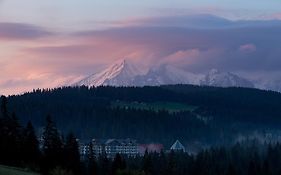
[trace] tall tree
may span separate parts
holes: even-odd
[[[93,144],[91,142],[89,145],[89,149],[87,153],[87,174],[90,175],[97,175],[97,171],[98,167],[96,160],[96,158],[94,154],[93,148]]]
[[[112,163],[111,173],[112,175],[116,175],[119,169],[120,170],[124,170],[126,167],[126,163],[125,161],[120,154],[116,154],[116,155]]]
[[[142,162],[142,169],[147,175],[152,173],[153,169],[153,164],[151,155],[146,149]]]
[[[42,172],[43,174],[47,174],[51,169],[56,167],[57,166],[62,166],[63,148],[63,143],[60,135],[57,129],[55,124],[52,120],[50,115],[48,115],[46,119],[46,125],[44,129],[43,136],[43,161],[41,167],[42,165]]]
[[[1,96],[1,104],[0,111],[1,109],[0,114],[0,118],[7,117],[8,117],[8,112],[7,105],[8,101],[6,96]]]
[[[272,173],[270,169],[269,164],[267,160],[264,160],[262,167],[261,174],[264,175],[271,175]]]
[[[31,122],[29,121],[24,129],[23,134],[23,158],[26,163],[32,165],[30,166],[34,166],[38,165],[38,162],[40,157],[39,142],[35,133],[34,128]]]
[[[99,174],[103,175],[107,175],[110,174],[110,162],[109,158],[108,158],[106,153],[104,149],[101,154],[100,154],[98,158],[99,166],[98,164],[99,168]]]
[[[3,96],[1,97],[0,122],[0,163],[4,164],[13,165],[19,165],[22,159],[21,152],[21,145],[22,147],[21,140],[22,138],[21,133],[21,129],[22,129],[14,112],[10,117],[7,107],[7,102],[8,104],[7,97]]]
[[[226,175],[237,175],[237,174],[236,170],[232,164],[230,164],[226,173]]]
[[[175,152],[173,150],[169,153],[168,158],[167,173],[167,174],[172,175],[174,175],[176,172],[176,163]]]
[[[79,174],[81,171],[81,165],[80,159],[79,146],[76,137],[74,136],[75,135],[71,133],[67,136],[66,141],[64,148],[64,153],[65,165],[67,169],[72,171],[75,174]]]

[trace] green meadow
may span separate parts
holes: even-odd
[[[0,165],[0,175],[39,175],[39,174],[31,172],[28,171],[23,169],[11,167],[5,166]]]

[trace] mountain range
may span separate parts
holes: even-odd
[[[85,78],[78,82],[73,84],[73,86],[124,86],[152,86],[180,84],[187,84],[207,86],[226,87],[244,87],[253,88],[255,87],[254,83],[249,80],[238,75],[234,74],[230,72],[222,72],[216,69],[212,69],[206,74],[197,74],[186,71],[167,64],[163,64],[155,67],[150,68],[147,73],[143,74],[138,70],[137,66],[130,63],[126,60],[120,60],[102,71],[91,75]]]

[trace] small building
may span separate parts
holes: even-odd
[[[120,154],[125,155],[130,157],[133,156],[133,157],[139,154],[138,145],[136,140],[128,139],[109,139],[105,140],[101,139],[93,139],[91,143],[92,143],[92,150],[94,155],[97,156],[98,156],[104,153],[110,158],[114,158],[117,153]],[[82,157],[85,157],[85,155],[88,155],[90,150],[90,144],[81,144],[80,151]]]
[[[87,154],[88,155],[90,149],[90,145],[88,144],[84,144],[79,142],[79,148],[80,154],[81,156],[85,156],[85,158]]]
[[[186,151],[184,146],[181,144],[179,140],[175,140],[177,141],[171,146],[170,151],[181,152],[185,152]]]
[[[129,157],[133,157],[137,155],[139,153],[138,148],[138,146],[136,140],[127,139],[123,140],[119,139],[110,139],[105,142],[105,150],[106,154],[110,157],[114,157],[117,153],[129,156]]]
[[[92,147],[94,155],[98,155],[102,154],[105,150],[104,145],[105,140],[92,139]]]

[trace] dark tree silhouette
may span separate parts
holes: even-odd
[[[230,164],[227,171],[226,175],[238,175],[235,168],[232,164]]]
[[[62,166],[63,164],[63,143],[60,135],[57,129],[55,124],[52,120],[50,115],[48,115],[46,119],[46,126],[45,126],[42,138],[43,140],[43,158],[42,165],[41,169],[43,174],[47,174],[51,169],[56,167],[57,166]]]
[[[153,168],[152,155],[148,153],[148,152],[146,149],[144,156],[143,155],[142,165],[142,169],[147,175],[152,174],[153,170]]]
[[[34,128],[31,122],[29,121],[24,129],[23,134],[23,158],[26,164],[28,164],[31,166],[37,166],[40,159],[41,154],[39,148],[39,143],[37,139],[37,137],[35,133]]]
[[[98,171],[98,166],[96,160],[96,155],[95,157],[93,149],[93,145],[91,142],[89,145],[89,149],[86,161],[87,173],[89,175],[97,175]]]
[[[6,96],[1,96],[1,107],[0,111],[1,109],[0,114],[0,118],[8,117],[8,112],[7,105],[8,101]]]
[[[101,153],[98,158],[99,165],[98,163],[99,169],[98,173],[102,175],[109,175],[110,173],[111,162],[109,158],[108,159],[107,155],[105,151],[102,151],[102,155]]]
[[[121,170],[124,170],[126,168],[126,164],[125,159],[124,161],[120,154],[116,154],[116,155],[112,163],[111,174],[113,175],[117,175],[117,172]]]
[[[22,133],[22,129],[16,116],[14,112],[10,117],[7,107],[7,102],[8,104],[7,97],[3,96],[1,97],[0,126],[0,163],[6,164],[9,165],[14,165],[19,166],[20,163],[22,159]]]
[[[66,142],[64,148],[64,163],[66,167],[66,169],[71,170],[74,174],[78,174],[81,173],[81,164],[80,159],[79,146],[77,140],[77,138],[75,138],[74,134],[70,133],[66,138]]]

